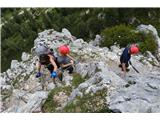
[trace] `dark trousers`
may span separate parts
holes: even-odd
[[[54,68],[55,67],[51,64],[50,64],[46,66],[48,67],[47,68],[50,72],[51,74],[53,72]]]
[[[128,63],[124,63],[126,68],[127,71],[129,71],[129,69],[127,69],[129,67],[129,63],[127,62]],[[118,66],[122,68],[122,62],[123,63],[120,58],[120,62],[121,64]],[[123,72],[123,69],[122,70]]]
[[[68,66],[68,67],[63,68],[63,70],[68,70],[70,75],[71,74],[73,73],[73,67],[72,66]]]

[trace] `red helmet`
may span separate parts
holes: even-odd
[[[132,45],[131,45],[130,49],[130,53],[133,54],[137,54],[139,52],[139,48],[134,44]]]
[[[63,45],[58,48],[58,49],[61,54],[65,55],[69,53],[70,51],[69,47],[67,45]]]

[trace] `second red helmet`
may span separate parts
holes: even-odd
[[[69,54],[70,50],[68,46],[67,45],[63,45],[58,48],[58,49],[60,53],[64,55]]]

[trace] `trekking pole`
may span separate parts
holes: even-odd
[[[42,89],[44,90],[45,86],[45,84],[44,75],[42,75],[40,80],[41,82]]]
[[[129,63],[132,67],[137,73],[140,73],[132,64],[130,60]]]
[[[132,65],[131,65],[134,70],[138,73],[141,73]]]

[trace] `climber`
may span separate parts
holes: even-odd
[[[128,66],[129,68],[129,64],[132,65],[131,60],[130,62],[131,55],[134,55],[138,53],[139,51],[139,49],[137,45],[135,44],[133,44],[125,48],[121,56],[120,57],[120,63],[119,67],[121,67],[123,72],[124,72],[124,76],[126,73],[127,72],[129,71]]]
[[[53,81],[55,84],[55,79],[57,76],[57,65],[55,61],[56,61],[56,59],[53,55],[53,51],[50,51],[45,45],[41,44],[39,44],[36,48],[35,52],[36,52],[39,57],[39,62],[36,64],[38,72],[37,71],[36,78],[41,77],[42,73],[41,72],[41,65],[43,65],[47,67],[50,72],[51,76],[52,79],[53,77]]]
[[[61,68],[62,72],[65,70],[68,70],[70,75],[71,73],[72,75],[73,71],[74,60],[75,62],[74,58],[69,55],[70,51],[69,47],[67,45],[63,45],[59,47],[58,50],[59,54],[57,58],[57,62],[58,62]]]

